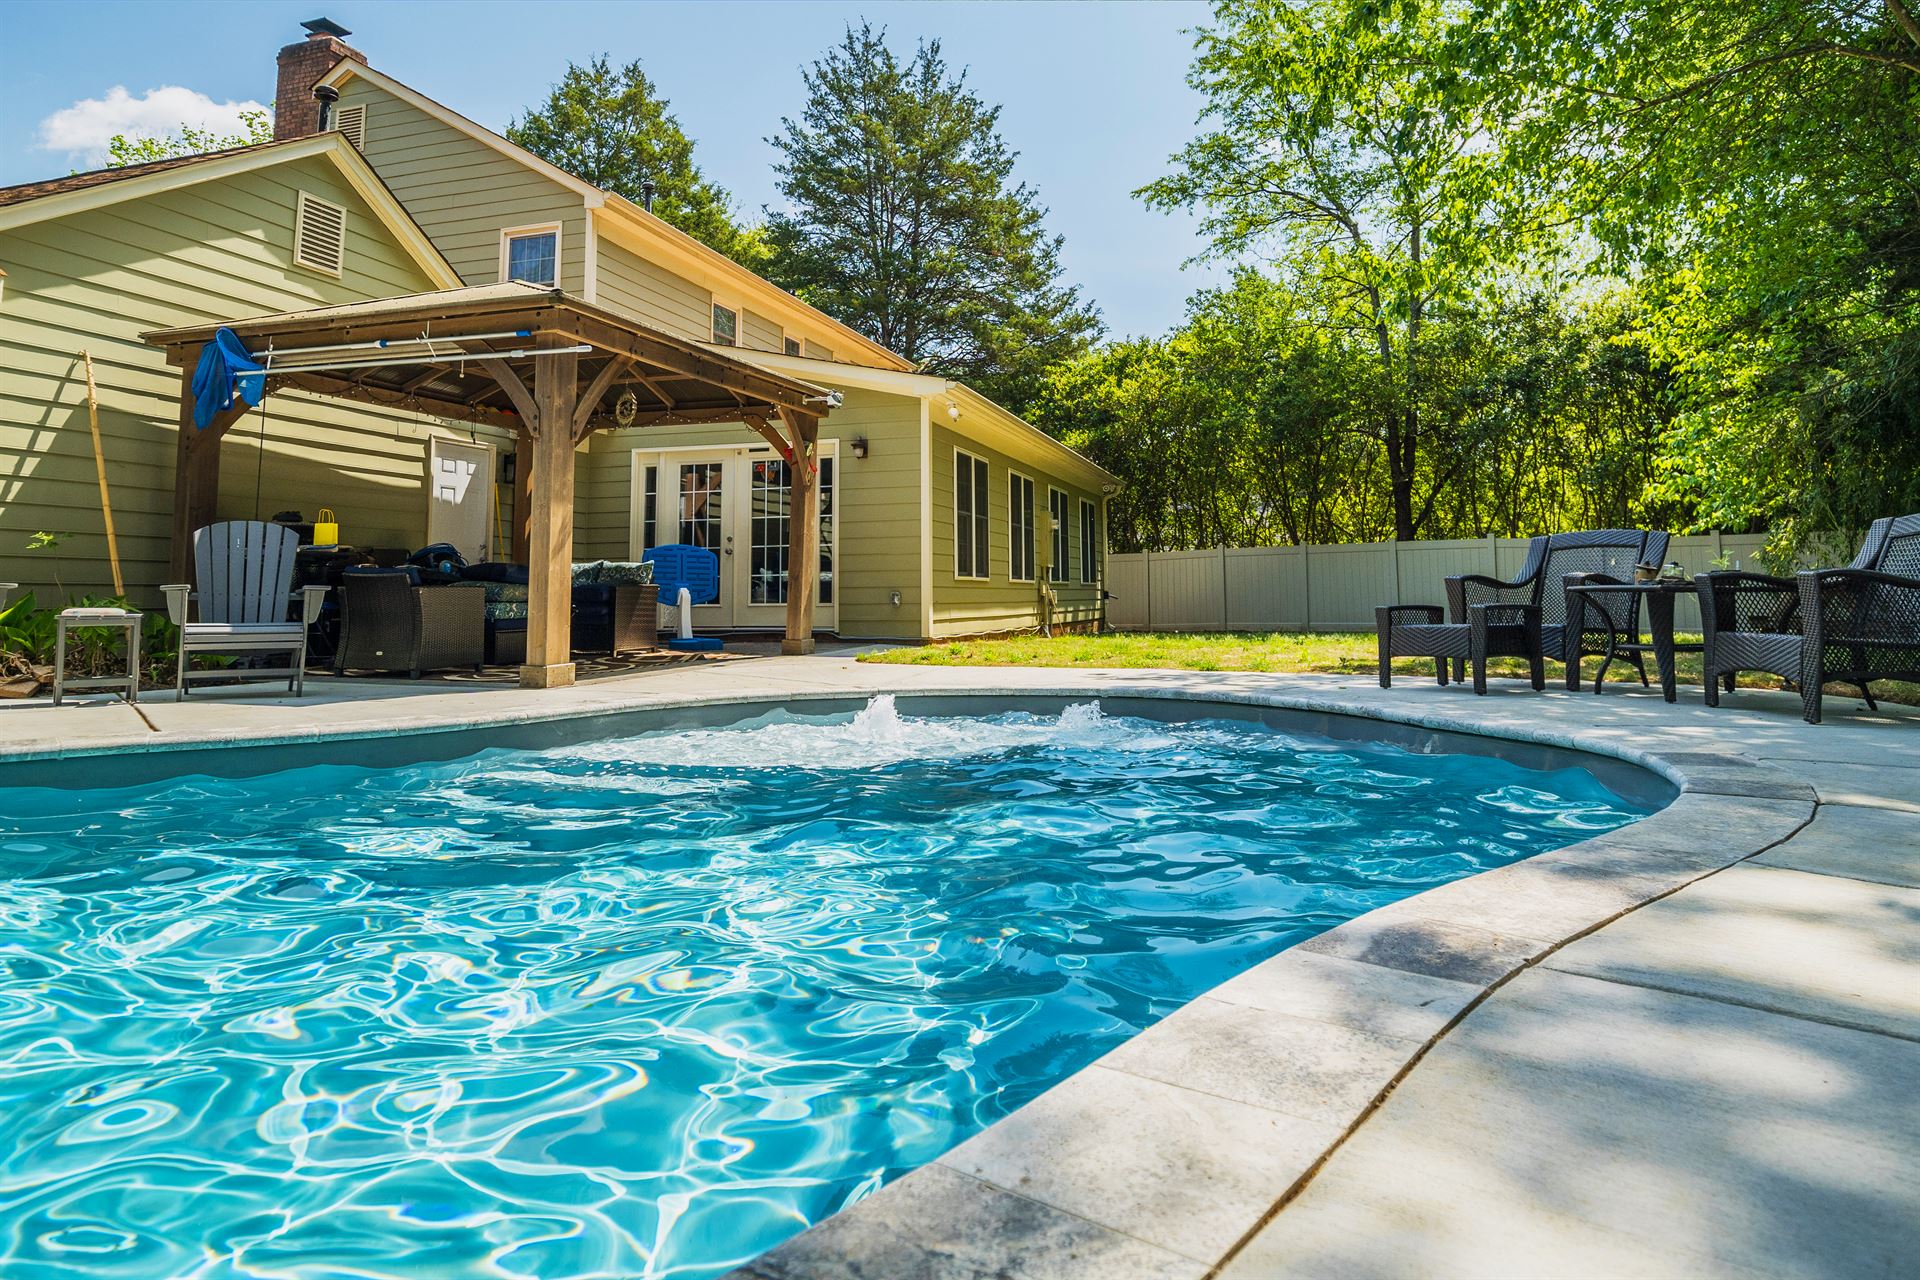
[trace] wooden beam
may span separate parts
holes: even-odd
[[[528,416],[534,438],[529,537],[529,610],[526,663],[519,674],[522,687],[558,687],[573,684],[576,669],[570,660],[571,576],[574,513],[575,443],[571,429],[577,403],[578,353],[569,352],[542,358],[535,371],[537,410]],[[512,395],[514,383],[501,382]]]
[[[506,394],[521,418],[536,435],[540,412],[525,384],[504,359],[488,358],[473,362],[497,383]],[[544,382],[543,371],[535,368],[536,380]],[[566,357],[567,364],[573,365],[578,362],[572,357]],[[559,360],[563,357],[547,357],[549,361]]]
[[[399,408],[416,407],[412,398],[397,390],[354,384],[324,373],[300,373],[284,372],[270,375],[266,383],[270,391],[287,387],[293,387],[313,394]],[[510,430],[518,430],[522,420],[516,415],[491,407],[445,400],[434,397],[420,397],[421,402],[429,406],[425,411],[447,419],[488,424]]]
[[[529,534],[532,499],[531,483],[534,465],[534,448],[531,433],[523,423],[522,428],[515,434],[515,477],[513,485],[513,496],[510,562],[517,565],[529,564]]]
[[[197,429],[194,423],[193,374],[199,360],[197,350],[193,360],[184,367],[181,374],[172,536],[170,551],[170,581],[192,582],[193,572],[192,533],[216,520],[220,469],[220,443],[227,430],[247,412],[244,402],[237,402],[233,407],[217,415],[206,429]]]
[[[819,565],[818,525],[819,521],[819,489],[815,459],[817,451],[818,418],[783,411],[781,415],[797,443],[796,464],[789,467],[791,481],[786,631],[781,646],[782,654],[806,654],[814,651],[813,624]]]
[[[572,433],[576,441],[588,434],[590,421],[598,405],[616,379],[631,366],[631,361],[623,357],[615,357],[607,362],[579,398],[572,422]]]
[[[735,393],[747,401],[801,408],[806,402],[806,390],[782,378],[769,375],[734,360],[718,358],[667,339],[629,330],[589,316],[570,314],[559,319],[549,336],[585,342],[611,353],[625,355],[642,364]]]
[[[676,406],[676,400],[654,379],[636,369],[633,373],[634,380],[646,387],[658,398],[666,409],[671,410]]]
[[[789,440],[761,416],[748,415],[743,417],[746,424],[766,439],[790,466],[794,461],[794,453]]]

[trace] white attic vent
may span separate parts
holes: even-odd
[[[365,142],[366,115],[367,109],[365,103],[339,108],[335,116],[336,128],[358,149],[364,150]]]
[[[298,193],[292,258],[295,264],[335,275],[341,274],[344,256],[346,208],[302,192]]]

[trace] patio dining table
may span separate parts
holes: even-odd
[[[1646,582],[1587,582],[1566,587],[1566,606],[1571,634],[1582,634],[1590,609],[1608,633],[1607,645],[1594,680],[1594,693],[1601,693],[1607,668],[1615,657],[1640,656],[1651,650],[1656,660],[1664,700],[1669,703],[1677,702],[1675,657],[1678,652],[1702,652],[1702,644],[1676,644],[1673,627],[1675,599],[1697,591],[1692,581],[1662,581]],[[1595,597],[1607,594],[1629,594],[1640,597],[1646,607],[1650,643],[1640,643],[1637,636],[1623,637],[1616,629],[1613,612]],[[1578,689],[1578,668],[1569,668],[1568,687]]]

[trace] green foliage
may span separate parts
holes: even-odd
[[[924,43],[904,62],[887,45],[884,34],[863,23],[805,72],[806,105],[769,140],[783,155],[776,168],[788,208],[769,217],[773,279],[865,335],[935,373],[964,379],[984,393],[1018,408],[1028,400],[1045,366],[1080,353],[1100,329],[1097,312],[1060,280],[1060,237],[1047,235],[1037,193],[1011,177],[1015,158],[997,132],[999,108],[988,106],[967,87],[965,73],[950,74],[937,41]]]
[[[1681,411],[1666,444],[1657,491],[1692,512],[1696,526],[1771,526],[1778,560],[1821,530],[1855,530],[1875,516],[1920,508],[1920,49],[1920,28],[1909,0],[1707,0],[1637,0],[1602,6],[1480,0],[1445,49],[1461,86],[1497,124],[1502,172],[1528,202],[1587,230],[1595,269],[1634,273],[1646,302],[1646,340],[1677,373]]]
[[[115,168],[172,158],[238,148],[270,141],[272,137],[271,109],[241,111],[242,128],[238,133],[224,134],[183,124],[172,134],[162,137],[115,135],[109,140],[107,168]]]
[[[1313,304],[1283,280],[1243,270],[1229,287],[1197,296],[1183,325],[1166,339],[1115,344],[1051,370],[1034,408],[1034,419],[1124,478],[1109,506],[1109,531],[1115,550],[1368,541],[1395,536],[1386,446],[1375,428],[1384,404],[1406,403],[1381,367],[1371,342],[1317,322]],[[1432,370],[1415,388],[1417,412],[1436,447],[1419,455],[1412,478],[1423,499],[1421,528],[1429,537],[1520,536],[1543,530],[1667,522],[1674,512],[1646,498],[1664,428],[1669,375],[1634,336],[1638,317],[1618,298],[1578,310],[1541,293],[1430,324],[1423,338]]]
[[[55,642],[55,611],[37,608],[32,592],[28,592],[0,611],[0,655],[14,655],[32,662],[48,662],[51,658]]]
[[[1548,243],[1550,232],[1508,200],[1484,145],[1485,122],[1431,53],[1447,36],[1439,5],[1381,5],[1371,0],[1238,0],[1217,6],[1214,26],[1201,32],[1190,83],[1207,98],[1204,132],[1175,158],[1175,171],[1141,191],[1152,206],[1197,208],[1217,256],[1270,255],[1299,319],[1327,333],[1364,409],[1344,415],[1347,426],[1377,443],[1397,538],[1431,534],[1448,470],[1427,465],[1427,450],[1445,446],[1457,423],[1428,417],[1429,382],[1448,379],[1452,348],[1467,336],[1457,328],[1490,303],[1497,266]]]
[[[652,211],[664,220],[750,268],[762,269],[766,253],[764,234],[758,227],[742,227],[734,218],[728,193],[705,177],[693,161],[693,145],[637,60],[615,70],[605,54],[584,65],[571,64],[542,107],[528,111],[507,127],[507,138],[585,181],[639,203],[645,201],[644,183],[654,184]]]

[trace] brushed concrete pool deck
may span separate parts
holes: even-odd
[[[450,726],[712,702],[950,691],[1221,700],[1347,714],[1592,750],[1641,762],[1682,786],[1671,807],[1617,832],[1404,900],[1309,940],[1214,989],[968,1142],[741,1269],[742,1280],[1004,1277],[1557,1276],[1898,1276],[1920,1252],[1920,714],[1830,698],[1826,725],[1805,726],[1793,696],[1742,691],[1713,711],[1689,688],[1676,706],[1621,684],[1599,698],[1496,682],[1487,698],[1413,679],[1384,692],[1370,678],[859,665],[843,654],[678,669],[553,691],[314,681],[301,703],[239,689],[140,704],[156,730],[121,705],[0,705],[0,759],[419,732]]]

